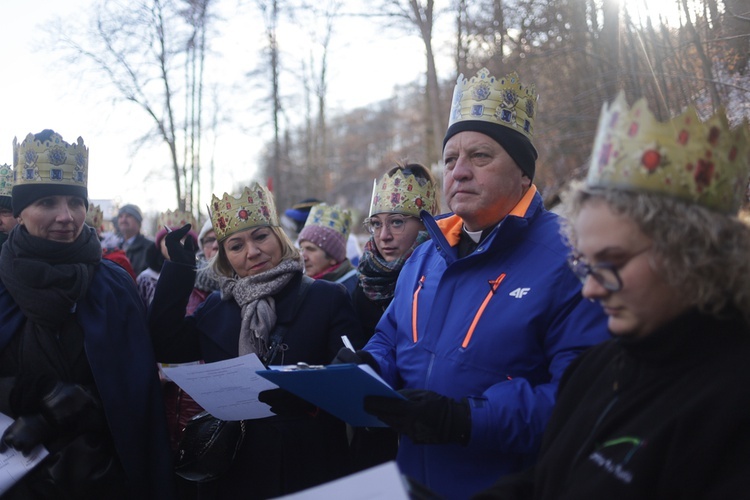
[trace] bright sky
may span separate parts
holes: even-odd
[[[46,35],[42,36],[39,27],[57,17],[83,17],[93,0],[1,0],[0,5],[0,31],[4,39],[0,47],[0,65],[4,70],[0,100],[0,163],[12,163],[12,141],[15,136],[20,141],[28,134],[52,127],[71,143],[80,135],[90,149],[89,196],[93,199],[112,199],[116,203],[136,203],[145,211],[157,212],[176,208],[166,145],[133,155],[131,150],[134,140],[148,130],[151,123],[143,110],[135,105],[114,100],[115,92],[71,78],[73,71],[62,69],[49,48],[40,46]],[[371,21],[349,19],[338,24],[329,58],[330,104],[333,109],[350,109],[389,97],[395,85],[418,80],[425,66],[422,44],[415,38],[405,38],[386,33]],[[220,71],[230,79],[254,69],[253,58],[257,57],[263,26],[249,16],[223,12],[229,22],[221,25],[220,36],[212,41],[213,48],[225,55],[214,63],[213,71]],[[215,193],[220,195],[252,177],[263,142],[257,135],[238,131],[223,133],[217,143]],[[245,116],[234,117],[241,123],[251,124],[270,120],[270,116],[259,116],[248,111]],[[203,205],[209,203],[211,195],[206,177],[201,195]],[[219,7],[235,9],[237,0],[219,0]],[[253,102],[243,102],[238,108],[251,110]],[[287,54],[286,65],[295,64]],[[292,44],[287,50],[298,51]]]

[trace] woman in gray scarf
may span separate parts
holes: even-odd
[[[299,253],[280,227],[272,195],[265,187],[253,183],[238,199],[226,194],[221,198],[213,196],[211,217],[219,244],[219,251],[211,264],[219,277],[220,290],[212,293],[192,315],[184,316],[195,278],[195,259],[193,249],[176,244],[188,226],[167,236],[167,246],[171,260],[163,266],[150,312],[149,323],[158,361],[174,363],[202,360],[213,362],[255,352],[266,364],[328,364],[341,346],[341,335],[347,335],[355,342],[362,342],[361,330],[346,290],[340,285],[323,281],[313,281],[302,296],[299,291],[303,280],[303,264]],[[285,401],[283,397],[271,406],[280,415],[246,422],[246,437],[230,469],[215,481],[200,484],[200,498],[268,498],[306,488],[345,474],[346,440],[344,423],[292,397]]]

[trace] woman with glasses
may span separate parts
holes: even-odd
[[[374,184],[369,217],[363,222],[371,237],[367,242],[358,269],[358,283],[353,295],[354,305],[368,340],[374,333],[375,327],[393,297],[397,278],[405,262],[417,246],[430,238],[420,218],[420,211],[425,210],[434,215],[438,214],[437,184],[427,168],[417,163],[398,163]]]
[[[731,130],[721,112],[703,124],[693,108],[668,123],[657,122],[642,99],[629,110],[623,94],[602,113],[587,180],[573,185],[565,200],[570,221],[566,233],[574,254],[570,265],[583,282],[582,295],[601,304],[607,316],[611,340],[591,348],[571,364],[560,383],[557,404],[545,434],[537,466],[519,475],[506,477],[478,498],[576,499],[581,498],[637,499],[648,498],[745,498],[750,490],[750,284],[750,229],[736,217],[748,183],[750,136],[746,124]]]
[[[428,169],[417,163],[399,163],[374,184],[369,217],[363,222],[371,236],[365,245],[363,254],[358,267],[358,281],[352,299],[367,340],[374,334],[375,328],[383,313],[392,300],[398,276],[405,262],[417,246],[428,240],[429,236],[420,218],[421,209],[435,215],[438,211],[436,184]],[[352,455],[351,461],[354,471],[361,470],[395,459],[398,446],[398,435],[392,428],[354,429],[350,447]]]

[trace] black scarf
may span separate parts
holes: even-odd
[[[81,381],[91,377],[83,350],[83,333],[71,314],[77,300],[84,297],[102,254],[101,247],[93,229],[86,228],[73,243],[61,243],[33,236],[22,226],[15,226],[0,253],[0,278],[27,320],[19,337],[9,346],[13,352],[6,353],[17,366],[18,379],[10,402],[17,412],[31,411],[38,402],[38,396],[45,393],[56,380]]]
[[[372,236],[365,245],[363,254],[358,267],[360,284],[365,295],[369,300],[379,303],[388,303],[393,297],[398,276],[406,260],[420,244],[430,239],[429,234],[425,231],[420,231],[411,248],[396,260],[387,262],[378,251]]]
[[[54,328],[68,318],[75,303],[85,295],[96,268],[101,259],[102,251],[100,243],[93,229],[85,227],[77,239],[71,243],[57,242],[30,235],[24,226],[19,225],[12,230],[0,253],[0,278],[18,306],[30,321],[49,328]]]

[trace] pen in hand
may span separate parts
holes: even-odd
[[[349,339],[347,335],[342,335],[341,338],[344,345],[346,347],[349,349],[354,352],[355,350]]]

